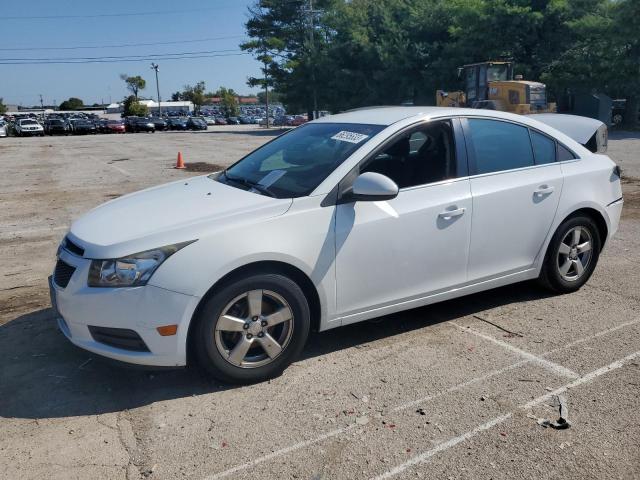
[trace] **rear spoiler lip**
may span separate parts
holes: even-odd
[[[606,124],[596,119],[582,116],[566,114],[547,113],[532,115],[532,118],[553,128],[561,132],[587,148],[594,153],[601,153],[607,150],[607,128]]]

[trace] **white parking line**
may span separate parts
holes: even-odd
[[[108,164],[112,167],[118,171],[126,176],[131,176],[131,173],[124,169],[123,169],[120,167],[113,164]]]
[[[16,239],[17,237],[21,237],[31,235],[36,235],[44,233],[54,232],[66,230],[70,227],[66,226],[50,226],[48,227],[36,227],[27,229],[19,230],[0,230],[0,240],[7,240]]]
[[[343,433],[357,426],[354,424],[346,427],[333,430],[315,438],[300,442],[273,452],[264,456],[236,466],[224,471],[205,478],[205,480],[214,480],[222,478],[237,472],[257,465],[271,459],[311,445]]]
[[[413,400],[394,407],[391,411],[396,412],[411,408],[426,402],[440,397],[446,394],[460,390],[468,386],[478,383],[516,368],[532,361],[531,359],[525,359],[509,365],[505,367],[491,371],[481,376],[476,377],[437,393]],[[640,319],[636,319],[598,332],[592,335],[570,342],[552,350],[540,354],[540,357],[544,357],[605,335],[630,326],[640,324]]]
[[[354,424],[330,431],[308,440],[302,441],[253,460],[236,466],[208,477],[205,480],[214,480],[226,477],[239,471],[247,469],[259,464],[277,457],[339,435],[348,431],[358,426]],[[391,410],[393,412],[401,411],[442,396],[462,389],[470,385],[486,380],[491,377],[496,376],[530,362],[534,360],[527,358],[514,363],[502,368],[495,370],[453,386],[440,392],[398,405]],[[541,356],[549,355],[572,347],[576,345],[605,335],[629,326],[640,324],[640,319],[636,319],[598,332],[594,334],[566,344],[562,346],[544,353]]]
[[[488,335],[482,333],[469,327],[463,327],[451,321],[450,324],[463,331],[467,332],[494,343],[533,362],[538,364],[558,375],[565,376],[571,378],[577,378],[581,376],[577,373],[567,368],[526,351],[520,349],[514,346]]]
[[[465,433],[440,444],[431,449],[413,457],[407,461],[373,478],[373,480],[383,480],[398,475],[413,466],[425,462],[435,455],[479,434],[505,421],[514,415],[517,412],[513,411],[497,417]],[[553,391],[536,398],[518,407],[520,409],[527,409],[540,404],[548,400],[555,395],[558,395],[565,392],[569,389],[586,384],[605,374],[622,367],[625,363],[634,359],[640,355],[640,350],[601,368],[591,372]]]

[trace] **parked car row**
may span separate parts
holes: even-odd
[[[265,117],[251,116],[230,117],[201,115],[189,116],[165,114],[161,117],[143,117],[131,116],[116,120],[101,118],[97,115],[80,113],[76,114],[61,113],[38,117],[34,114],[14,116],[7,121],[0,116],[0,137],[9,135],[22,136],[67,135],[121,133],[134,133],[143,132],[152,133],[156,131],[179,130],[187,130],[198,131],[207,130],[208,126],[223,125],[257,124],[266,125],[267,121]],[[280,115],[269,119],[269,125],[278,126],[297,126],[307,122],[307,117],[303,115]]]

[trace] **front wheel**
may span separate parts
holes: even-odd
[[[213,376],[228,383],[254,383],[278,376],[301,352],[308,336],[310,325],[310,314],[308,302],[303,292],[297,284],[287,277],[279,274],[256,274],[227,284],[209,298],[201,309],[196,319],[193,342],[198,363]]]
[[[568,293],[576,291],[586,283],[595,269],[601,248],[601,240],[597,226],[592,218],[587,216],[577,216],[565,220],[558,228],[551,240],[547,252],[539,280],[542,285],[558,293]]]

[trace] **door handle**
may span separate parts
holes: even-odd
[[[465,213],[465,209],[464,207],[452,210],[446,210],[438,214],[439,217],[446,220],[463,215]]]
[[[554,187],[552,186],[545,185],[541,185],[534,193],[539,196],[551,194],[554,190]]]

